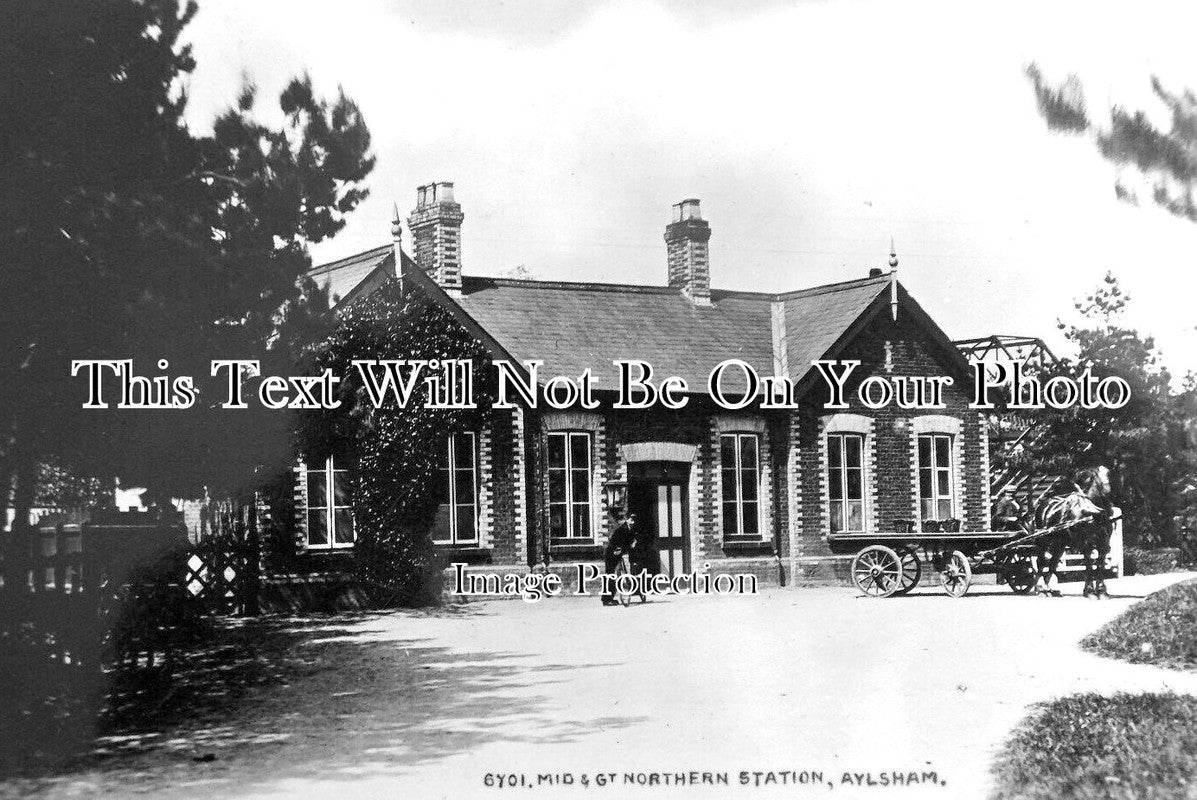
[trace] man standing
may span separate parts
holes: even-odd
[[[1009,494],[1003,493],[995,503],[992,514],[992,531],[1018,531],[1022,529],[1022,521],[1023,513],[1020,504]]]
[[[629,515],[625,518],[623,508],[613,508],[611,512],[617,526],[610,536],[604,552],[605,565],[604,570],[607,575],[614,575],[621,559],[624,554],[630,555],[635,546],[636,534],[632,532],[635,525],[635,515]],[[603,606],[618,605],[612,593],[613,581],[604,579],[604,592],[601,598]]]

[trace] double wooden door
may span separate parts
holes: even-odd
[[[687,492],[689,465],[679,462],[637,462],[629,465],[629,510],[637,516],[637,523],[644,526],[655,534],[657,548],[660,558],[662,573],[671,576],[690,571],[690,556],[688,543]]]

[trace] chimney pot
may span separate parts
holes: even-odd
[[[674,221],[678,222],[691,219],[701,220],[700,200],[691,198],[674,205]]]
[[[430,183],[417,188],[417,210],[441,203],[454,203],[454,183],[441,181]]]
[[[417,188],[417,205],[408,219],[415,261],[421,269],[430,274],[441,287],[454,293],[461,289],[461,226],[464,216],[454,198],[453,182],[432,182]]]

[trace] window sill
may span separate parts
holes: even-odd
[[[601,559],[604,554],[604,547],[591,541],[551,540],[549,549],[550,555],[587,559]]]
[[[962,524],[961,520],[953,517],[941,520],[925,519],[921,521],[919,528],[920,532],[939,533],[957,533],[961,532]]]
[[[491,549],[479,547],[475,545],[440,543],[434,543],[438,552],[456,561],[469,564],[491,564],[493,560]]]
[[[774,543],[768,540],[754,539],[725,539],[722,546],[724,553],[730,555],[775,555]]]

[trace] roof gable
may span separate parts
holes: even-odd
[[[839,343],[874,302],[885,293],[890,281],[888,275],[829,285],[783,295],[780,301],[783,306],[788,374],[795,379],[801,379],[813,368],[811,362],[828,356],[835,345]]]

